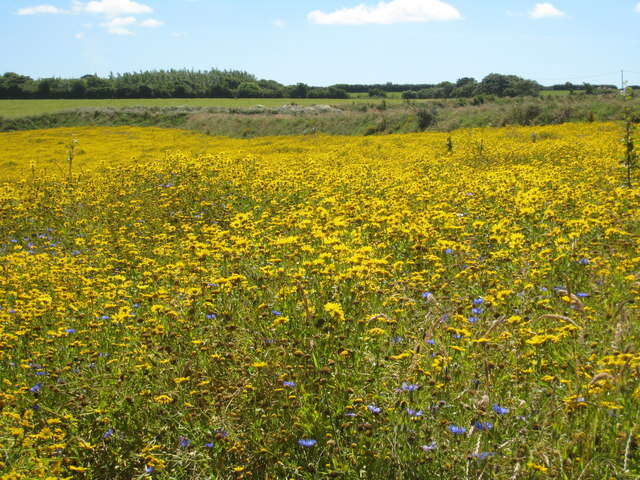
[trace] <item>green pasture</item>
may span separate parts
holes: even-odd
[[[301,105],[329,104],[329,105],[372,102],[379,103],[380,99],[367,98],[331,99],[305,99],[271,98],[264,99],[248,98],[237,99],[229,98],[203,98],[169,99],[87,99],[35,100],[0,100],[0,117],[12,118],[39,115],[86,107],[114,107],[118,108],[139,106],[150,107],[175,107],[184,106],[199,107],[246,108],[258,105],[274,108],[293,103]],[[399,103],[403,101],[399,98],[390,98],[386,101]]]

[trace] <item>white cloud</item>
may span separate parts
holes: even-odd
[[[115,35],[123,35],[121,36],[133,35],[134,33],[130,30],[127,27],[136,23],[136,19],[133,17],[116,17],[101,25],[106,28],[109,33]]]
[[[28,7],[20,9],[16,12],[19,15],[26,15],[49,14],[59,14],[66,13],[65,11],[54,6],[50,5],[37,5],[39,6]]]
[[[278,28],[282,28],[286,26],[287,25],[285,21],[281,19],[277,19],[273,21],[273,26],[277,27]]]
[[[156,19],[146,19],[140,23],[140,26],[144,27],[153,28],[160,27],[164,25],[164,22]]]
[[[536,19],[549,18],[555,18],[566,17],[565,13],[556,8],[555,6],[550,3],[537,3],[534,8],[529,14],[530,18]]]
[[[363,4],[350,8],[344,8],[328,13],[318,10],[313,11],[308,14],[308,19],[313,23],[327,25],[353,25],[376,24],[390,24],[412,22],[445,21],[461,19],[461,14],[456,8],[449,4],[439,0],[392,0],[388,2],[381,2],[374,6],[368,6]]]
[[[97,15],[104,17],[104,23],[99,23],[112,35],[133,35],[134,33],[129,27],[135,24],[142,27],[151,28],[163,26],[164,22],[151,18],[138,22],[135,16],[152,13],[153,9],[148,5],[131,0],[94,0],[86,2],[78,0],[71,0],[70,8],[66,10],[50,5],[40,5],[19,9],[16,13],[20,15],[52,14]],[[79,39],[83,38],[83,34],[78,34],[74,36]],[[85,24],[85,28],[90,28],[90,24]]]
[[[83,10],[89,13],[94,13],[103,14],[112,17],[116,17],[122,15],[126,15],[145,14],[152,13],[153,9],[147,5],[130,0],[94,0],[83,6]]]
[[[640,13],[640,1],[636,6],[635,8],[636,12]]]
[[[85,38],[85,33],[83,32],[78,32],[80,33],[76,33],[74,36],[76,39],[81,40]]]

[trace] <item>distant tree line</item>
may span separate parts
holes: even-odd
[[[574,84],[570,82],[565,82],[567,83],[553,85],[548,87],[544,87],[545,90],[558,91],[581,92],[588,94],[594,94],[611,93],[619,90],[618,86],[610,84],[592,84],[588,83],[578,84]],[[640,86],[632,86],[633,89],[638,89]]]
[[[450,82],[444,82],[434,85],[428,85],[418,89],[407,90],[402,93],[402,97],[406,99],[431,98],[469,98],[481,95],[491,95],[501,97],[536,96],[542,90],[542,86],[533,80],[529,80],[513,75],[490,74],[479,82],[476,79],[468,77],[461,78],[454,83]]]
[[[575,85],[568,83],[545,88],[536,82],[512,75],[490,74],[480,81],[466,77],[453,82],[443,82],[436,84],[339,84],[328,87],[315,87],[300,83],[293,85],[284,85],[272,80],[258,79],[254,75],[241,71],[224,71],[213,69],[209,71],[175,70],[149,71],[111,75],[105,78],[94,75],[85,75],[79,78],[50,78],[34,79],[28,76],[10,72],[0,76],[0,99],[98,99],[121,98],[332,98],[349,98],[350,94],[366,94],[371,97],[384,97],[391,93],[400,93],[406,100],[424,98],[467,98],[482,95],[491,95],[499,97],[537,96],[541,90],[560,90],[583,91],[589,94],[615,90],[615,85]]]
[[[254,75],[240,71],[227,71],[213,70],[207,71],[173,70],[165,71],[161,70],[110,75],[106,79],[95,75],[86,75],[74,79],[52,78],[34,79],[30,77],[10,72],[0,77],[0,99],[98,99],[121,98],[314,98],[348,98],[348,92],[335,87],[313,87],[300,83],[296,85],[286,86],[272,80],[257,79]]]

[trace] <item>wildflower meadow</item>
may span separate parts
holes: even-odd
[[[298,136],[241,140],[159,128],[86,127],[2,133],[0,168],[0,479],[121,479],[637,479],[640,475],[640,189],[637,179],[625,184],[623,129],[613,122],[360,137]]]

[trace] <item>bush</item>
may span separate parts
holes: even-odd
[[[420,131],[423,131],[433,126],[437,123],[437,116],[438,112],[435,108],[423,107],[416,111],[417,124]]]
[[[368,93],[369,97],[375,98],[386,98],[387,95],[386,92],[379,88],[371,88]]]

